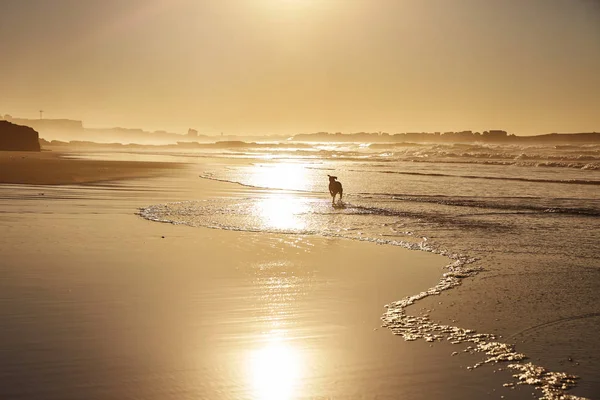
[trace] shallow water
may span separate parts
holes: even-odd
[[[503,336],[534,362],[551,370],[569,372],[583,378],[572,393],[590,397],[600,392],[600,371],[597,365],[599,341],[587,333],[597,331],[600,312],[600,262],[598,258],[600,238],[600,172],[597,167],[599,147],[595,146],[542,147],[439,145],[384,149],[348,144],[338,145],[326,144],[308,151],[278,151],[276,157],[263,150],[241,153],[224,151],[219,157],[239,160],[234,163],[204,164],[197,170],[199,178],[230,182],[256,189],[245,199],[162,204],[149,207],[141,212],[146,218],[188,225],[247,231],[265,231],[337,236],[422,249],[449,255],[459,259],[476,259],[469,266],[484,272],[455,293],[442,294],[461,301],[462,309],[455,312],[456,326]],[[327,202],[326,174],[337,175],[344,186],[344,207],[334,208]],[[469,290],[492,293],[488,302],[474,303],[476,296],[468,297]],[[193,159],[198,154],[188,153],[174,158]],[[434,304],[428,298],[422,304]]]

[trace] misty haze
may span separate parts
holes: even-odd
[[[299,399],[598,399],[600,392],[600,190],[600,3],[588,0],[452,0],[88,0],[0,0],[0,254],[0,398],[17,400],[192,399],[294,400]]]

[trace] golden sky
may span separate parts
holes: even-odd
[[[202,133],[255,134],[287,134],[322,131],[385,131],[389,132],[505,129],[519,135],[554,132],[600,131],[600,2],[591,0],[51,0],[3,0],[0,12],[0,114],[36,118],[41,108],[47,118],[82,119],[87,126],[119,126],[169,130],[182,133],[192,126]]]

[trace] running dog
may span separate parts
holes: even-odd
[[[339,200],[341,203],[343,192],[343,190],[341,182],[337,181],[337,177],[328,175],[329,179],[329,190],[332,197],[332,205],[336,204],[335,203],[335,200],[336,194],[339,194]]]

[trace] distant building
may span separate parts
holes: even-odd
[[[198,136],[198,131],[194,129],[190,128],[188,131],[187,136],[190,137],[197,138]]]
[[[505,131],[501,130],[492,130],[488,131],[484,131],[483,136],[497,138],[507,137],[508,135],[509,134]]]
[[[507,139],[508,135],[509,134],[505,131],[501,130],[492,130],[488,131],[484,131],[482,137],[485,140],[497,141],[498,140],[503,140]]]

